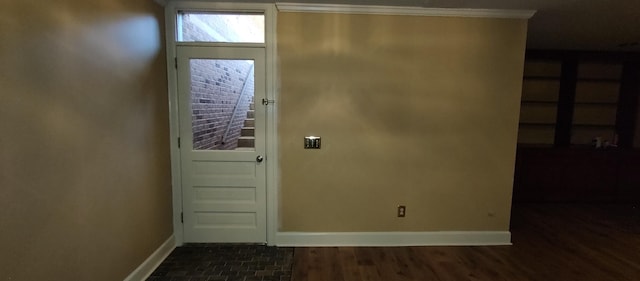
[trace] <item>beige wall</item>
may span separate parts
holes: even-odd
[[[278,20],[278,49],[281,85],[279,104],[279,145],[281,152],[281,231],[403,231],[508,230],[526,31],[526,20],[430,17],[320,14],[280,13]],[[319,150],[303,150],[304,135],[321,135],[323,148]],[[395,217],[397,204],[407,205],[407,217],[402,219]]]
[[[80,280],[105,281],[122,280],[172,234],[166,69],[162,35],[163,18],[162,8],[152,1],[108,0],[61,0],[4,1],[0,14],[0,143],[0,280]]]

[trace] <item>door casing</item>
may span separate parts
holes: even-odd
[[[232,3],[170,1],[165,5],[167,72],[170,121],[170,147],[172,182],[173,224],[173,233],[178,246],[184,244],[183,228],[181,216],[182,210],[182,185],[180,152],[178,139],[180,131],[179,123],[178,90],[176,62],[178,45],[219,47],[228,46],[245,46],[249,47],[264,46],[265,50],[266,72],[266,98],[275,101],[266,106],[266,133],[265,137],[266,145],[265,155],[266,173],[266,189],[267,221],[266,228],[268,245],[276,245],[276,236],[278,224],[278,189],[279,184],[278,169],[277,120],[277,102],[278,98],[276,81],[276,38],[275,33],[277,12],[274,4]],[[177,13],[184,10],[209,12],[214,11],[237,12],[260,12],[265,14],[265,44],[194,43],[176,42]],[[260,103],[255,106],[262,106]]]

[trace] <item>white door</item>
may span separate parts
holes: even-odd
[[[265,107],[260,103],[265,96],[265,48],[235,47],[196,47],[178,46],[177,50],[181,171],[182,185],[184,242],[213,242],[222,243],[245,242],[266,243],[266,209],[265,144]]]

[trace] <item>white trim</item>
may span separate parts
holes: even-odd
[[[279,11],[286,12],[332,13],[357,14],[392,15],[421,16],[469,17],[496,18],[530,19],[535,13],[535,10],[515,10],[493,9],[479,9],[457,8],[435,8],[413,7],[389,6],[355,5],[327,4],[286,3],[277,3],[276,5]]]
[[[166,48],[167,70],[168,92],[170,127],[170,148],[172,187],[173,219],[173,231],[175,238],[176,245],[181,246],[184,242],[183,226],[181,218],[182,208],[182,199],[180,153],[178,145],[179,132],[179,119],[177,87],[177,70],[175,67],[175,59],[177,58],[176,47],[176,42],[177,10],[166,2],[165,11],[165,28]],[[163,0],[156,0],[164,2]]]
[[[166,241],[139,266],[130,274],[123,281],[142,281],[149,277],[152,273],[162,262],[176,247],[175,238],[172,234]]]
[[[275,245],[279,222],[278,206],[279,191],[279,167],[278,134],[277,123],[278,125],[277,113],[279,96],[277,58],[277,38],[276,34],[277,24],[277,10],[274,5],[269,5],[265,10],[265,26],[266,30],[265,34],[266,46],[266,63],[267,71],[266,76],[267,90],[266,95],[267,99],[274,99],[276,103],[267,105],[266,155],[270,158],[266,160],[266,164],[267,217],[267,245]]]
[[[174,64],[177,58],[176,49],[176,35],[177,25],[176,10],[169,6],[167,2],[163,0],[156,0],[156,2],[163,2],[165,9],[165,34],[167,62],[168,95],[169,105],[170,131],[170,153],[171,163],[172,185],[173,221],[173,226],[176,245],[181,246],[184,242],[184,237],[182,221],[182,201],[180,151],[178,146],[179,130],[179,118],[177,88],[177,70]]]
[[[389,246],[478,246],[511,245],[511,233],[508,231],[438,231],[434,232],[334,232],[326,233],[304,232],[280,232],[277,234],[278,246],[287,247],[331,247],[364,246],[382,247]]]

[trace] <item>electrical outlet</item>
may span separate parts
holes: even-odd
[[[397,210],[397,217],[405,217],[406,213],[406,206],[402,205],[398,205]]]

